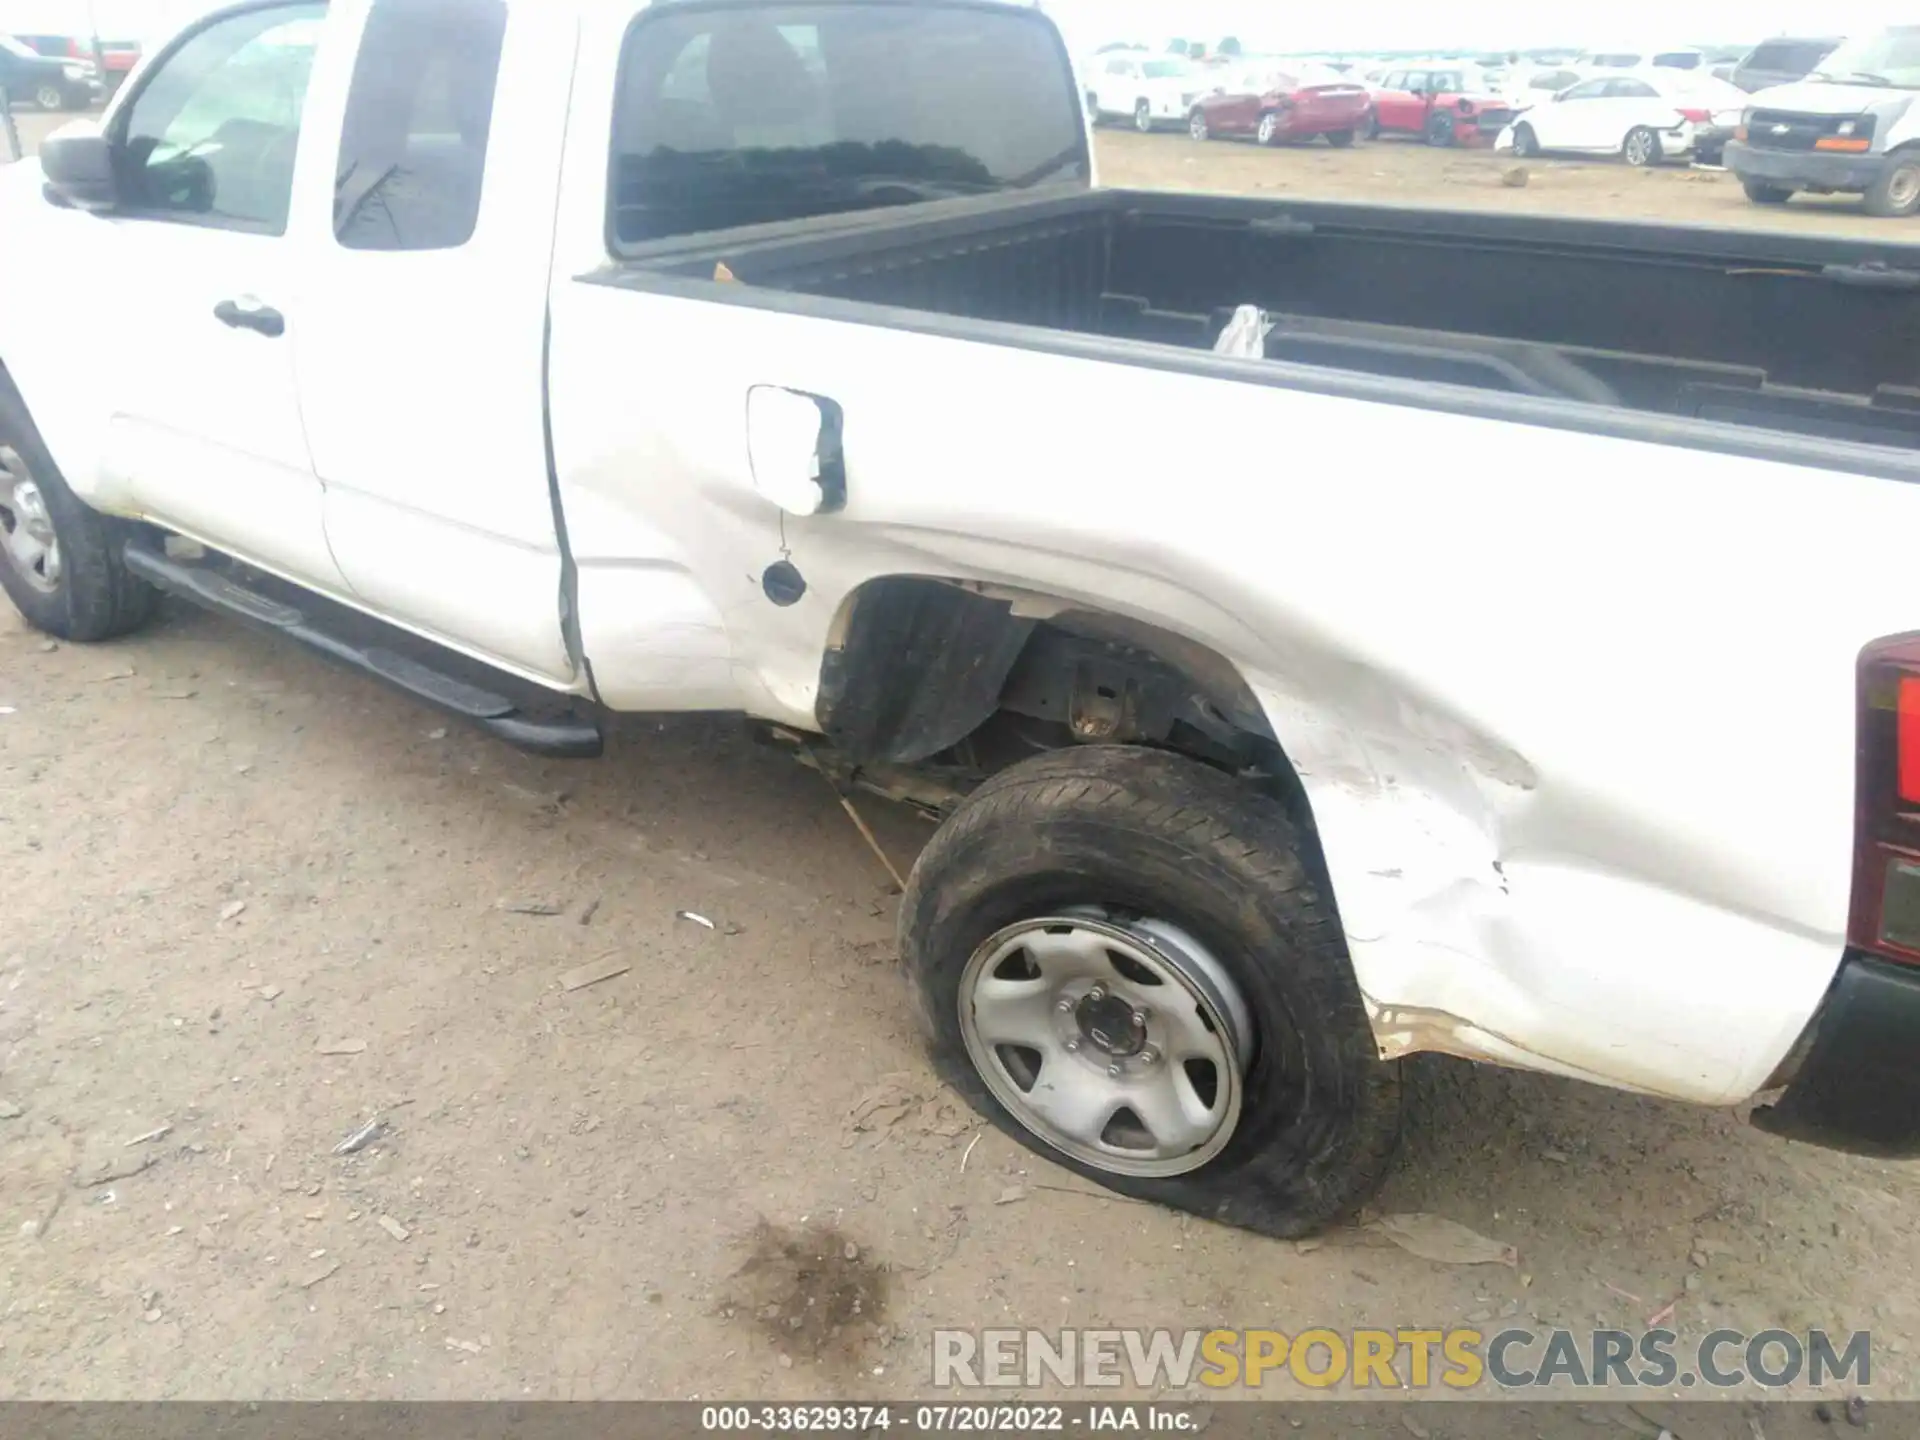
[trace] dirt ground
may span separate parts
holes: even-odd
[[[1364,1227],[1295,1247],[1107,1197],[974,1123],[922,1063],[894,965],[891,887],[821,781],[721,719],[628,722],[602,763],[570,765],[523,758],[375,686],[207,616],[172,608],[153,632],[106,648],[53,647],[0,610],[0,1398],[505,1398],[926,1396],[934,1327],[1605,1324],[1637,1330],[1672,1301],[1680,1329],[1872,1329],[1875,1396],[1920,1396],[1918,1169],[1836,1156],[1763,1138],[1734,1116],[1449,1062],[1419,1062],[1406,1155],[1378,1210],[1438,1212],[1518,1248],[1517,1266],[1452,1267],[1413,1257]],[[1342,156],[1107,135],[1102,152],[1112,182],[1310,187],[1376,171],[1396,198],[1527,206],[1565,194],[1672,201],[1677,219],[1734,211],[1727,184],[1558,165],[1524,192],[1482,183],[1491,161],[1384,144]],[[905,867],[928,827],[868,801],[880,838]],[[353,1154],[336,1149],[375,1119],[379,1130]],[[569,990],[588,966],[620,972]]]

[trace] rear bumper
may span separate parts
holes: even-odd
[[[1744,181],[1752,180],[1787,188],[1863,193],[1876,182],[1886,161],[1884,156],[1843,154],[1813,151],[1785,151],[1758,149],[1747,142],[1735,140],[1725,145],[1725,165]]]
[[[1920,971],[1849,952],[1812,1028],[1802,1063],[1776,1104],[1754,1110],[1751,1123],[1769,1133],[1833,1149],[1886,1158],[1920,1158]]]

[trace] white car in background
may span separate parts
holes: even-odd
[[[1127,52],[1109,54],[1099,59],[1087,80],[1086,102],[1089,115],[1096,124],[1115,118],[1125,117],[1143,134],[1163,125],[1185,128],[1192,105],[1212,84],[1191,62],[1174,55]]]
[[[1572,67],[1583,70],[1636,70],[1648,68],[1689,72],[1711,73],[1707,53],[1695,47],[1678,46],[1669,48],[1648,50],[1631,47],[1623,47],[1585,52],[1574,60]]]
[[[1681,72],[1643,71],[1586,79],[1519,114],[1496,141],[1496,149],[1509,150],[1524,158],[1550,152],[1620,155],[1631,166],[1646,167],[1665,160],[1699,156],[1715,159],[1738,126],[1749,97],[1735,87],[1711,76]]]
[[[1543,103],[1588,78],[1587,74],[1571,66],[1523,66],[1510,71],[1505,94],[1520,108]]]

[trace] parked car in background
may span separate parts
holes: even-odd
[[[12,104],[32,104],[45,111],[84,109],[102,93],[96,69],[85,61],[52,58],[41,54],[16,37],[0,36],[0,90],[5,90]]]
[[[1221,91],[1201,97],[1192,107],[1188,124],[1194,140],[1251,138],[1264,145],[1325,137],[1331,146],[1350,146],[1367,118],[1373,97],[1361,83],[1317,66],[1280,66],[1269,63],[1242,68]]]
[[[1920,213],[1920,108],[1914,104],[1920,88],[1920,24],[1882,30],[1841,44],[1804,80],[1753,94],[1740,134],[1727,146],[1726,163],[1741,180],[1749,200],[1759,204],[1786,204],[1796,192],[1861,194],[1869,214],[1892,218]]]
[[[1630,165],[1642,167],[1691,156],[1717,160],[1729,139],[1736,133],[1747,98],[1744,92],[1707,74],[1647,70],[1630,74],[1599,76],[1580,83],[1523,112],[1495,144],[1525,157],[1552,152],[1620,155]]]
[[[115,92],[141,57],[141,45],[136,41],[120,39],[100,39],[97,66],[94,37],[90,36],[36,33],[16,37],[37,53],[50,58],[82,62],[97,69],[104,92],[109,95]]]
[[[1514,73],[1514,77],[1506,88],[1506,93],[1518,106],[1543,103],[1587,78],[1583,73],[1568,66],[1523,68]]]
[[[1496,137],[1513,117],[1513,104],[1474,66],[1444,65],[1418,65],[1388,72],[1375,91],[1365,131],[1371,137],[1387,134],[1416,135],[1437,146],[1469,145]]]
[[[1843,42],[1835,38],[1811,39],[1777,38],[1761,43],[1736,64],[1728,79],[1742,90],[1751,93],[1802,79],[1821,66],[1825,60]]]
[[[1634,70],[1647,68],[1695,71],[1710,69],[1706,52],[1695,47],[1674,47],[1665,49],[1647,50],[1628,48],[1589,51],[1576,58],[1573,67],[1584,70]]]
[[[1097,124],[1109,119],[1124,117],[1143,133],[1165,125],[1187,124],[1193,104],[1212,83],[1209,77],[1203,77],[1189,61],[1176,56],[1117,53],[1104,57],[1093,69],[1085,99],[1090,118]]]

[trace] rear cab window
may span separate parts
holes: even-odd
[[[616,252],[670,237],[1069,182],[1086,185],[1092,177],[1081,102],[1068,57],[1051,25],[1032,11],[965,6],[880,6],[848,0],[756,6],[687,4],[643,10],[627,33],[621,57],[611,161],[609,240]]]
[[[471,239],[476,225],[507,15],[505,0],[376,0],[369,14],[350,86],[335,174],[334,226],[338,242],[348,249],[394,251],[456,248]]]

